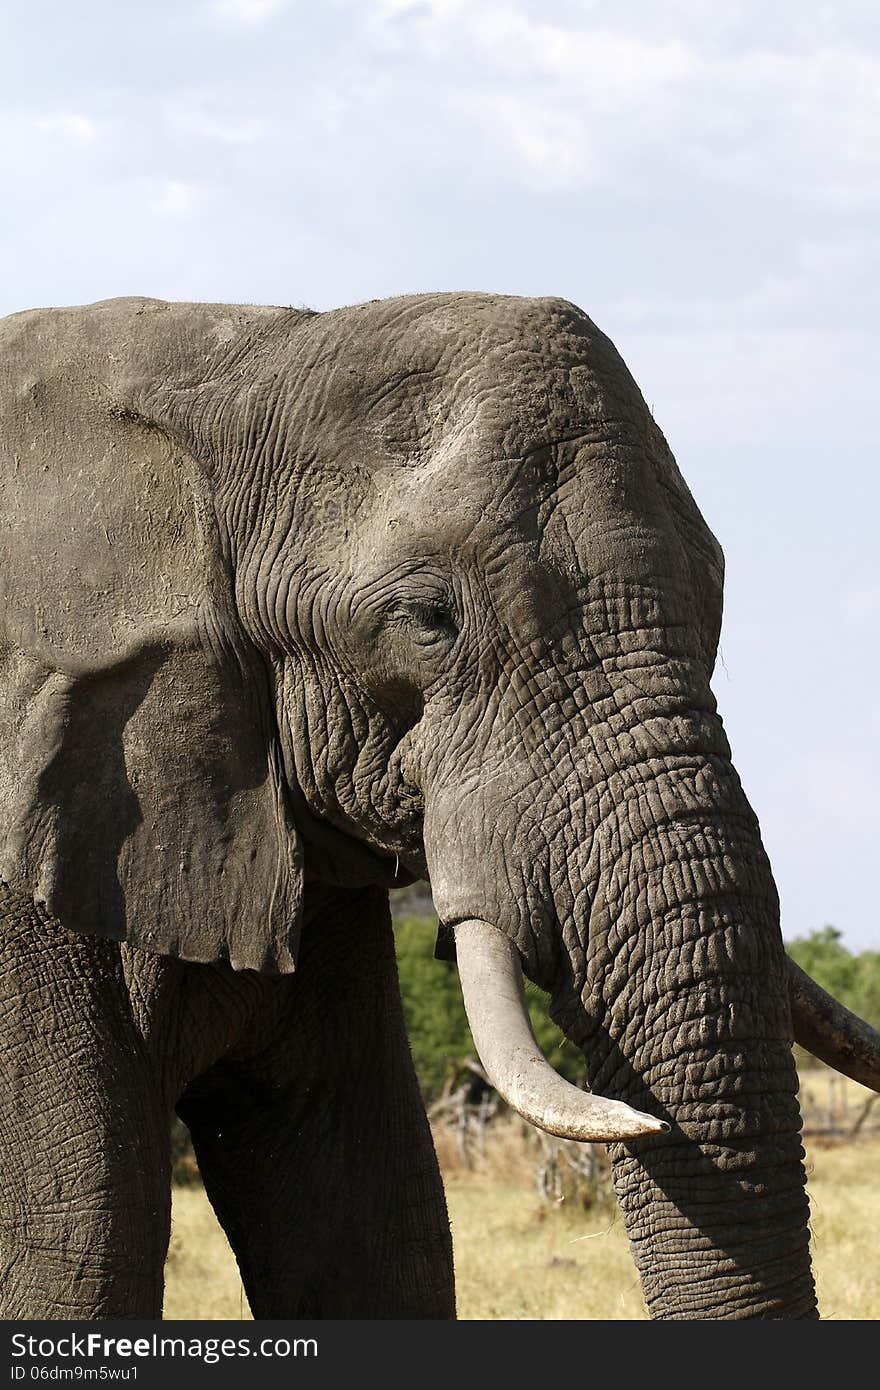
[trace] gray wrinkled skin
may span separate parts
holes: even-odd
[[[0,1282],[5,1317],[158,1316],[168,1223],[167,1113],[175,1104],[192,1128],[208,1192],[235,1249],[255,1316],[451,1317],[455,1308],[444,1198],[403,1032],[387,906],[387,885],[428,873],[443,924],[479,917],[509,934],[568,1035],[586,1051],[592,1089],[671,1121],[669,1135],[612,1147],[617,1189],[650,1312],[657,1318],[815,1317],[789,1008],[774,881],[709,689],[721,617],[722,556],[621,358],[585,315],[566,302],[465,294],[406,297],[328,313],[131,300],[19,315],[0,324],[0,478],[3,611],[0,650],[0,1019],[4,1028]]]

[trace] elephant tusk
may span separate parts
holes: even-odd
[[[543,1057],[532,1031],[525,1000],[520,959],[516,947],[501,931],[483,921],[471,919],[455,925],[456,953],[465,1009],[476,1049],[491,1083],[506,1102],[525,1119],[546,1132],[563,1138],[592,1142],[628,1140],[669,1131],[669,1123],[640,1112],[619,1101],[606,1099],[578,1089],[562,1078]]]
[[[806,1050],[835,1069],[871,1089],[880,1092],[880,1033],[848,1010],[824,990],[793,961],[786,957],[794,1036],[795,1041]]]

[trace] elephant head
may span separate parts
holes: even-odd
[[[190,960],[289,973],[320,885],[392,885],[428,875],[441,923],[440,952],[456,952],[475,1040],[498,1087],[527,1117],[559,1134],[612,1141],[615,1181],[650,1311],[657,1317],[813,1317],[814,1310],[792,1036],[876,1086],[877,1037],[786,964],[773,878],[709,688],[721,620],[722,555],[617,351],[582,312],[565,302],[469,294],[408,297],[325,313],[131,300],[7,320],[5,349],[18,368],[3,408],[25,446],[3,484],[10,527],[0,720],[1,874],[68,925]],[[586,1056],[592,1094],[565,1085],[538,1055],[523,1015],[521,969],[551,993],[554,1016]]]

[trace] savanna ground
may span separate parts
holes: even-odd
[[[445,1180],[455,1251],[459,1317],[468,1320],[632,1320],[646,1317],[621,1218],[600,1181],[598,1200],[586,1208],[576,1199],[557,1203],[540,1196],[535,1179],[542,1152],[535,1136],[516,1118],[503,1118],[487,1126],[482,1153],[472,1144],[466,1167],[457,1133],[442,1127],[434,1131]],[[803,1072],[801,1099],[804,1110],[813,1256],[823,1318],[870,1321],[880,1317],[880,1266],[876,1237],[880,1214],[880,1101],[855,1137],[848,1137],[871,1093],[822,1069]],[[237,1319],[250,1317],[235,1262],[199,1184],[175,1186],[172,1239],[166,1271],[165,1318]],[[839,1132],[834,1138],[818,1132],[831,1126]]]

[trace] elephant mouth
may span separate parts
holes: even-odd
[[[522,968],[517,948],[505,934],[485,921],[469,918],[446,930],[453,930],[464,1005],[476,1048],[490,1081],[505,1101],[526,1120],[552,1135],[584,1142],[631,1141],[670,1131],[668,1120],[638,1111],[623,1102],[582,1091],[563,1079],[543,1056],[533,1034],[525,1002]],[[880,1091],[880,1033],[850,1012],[786,957],[794,1041],[835,1069],[876,1091]]]

